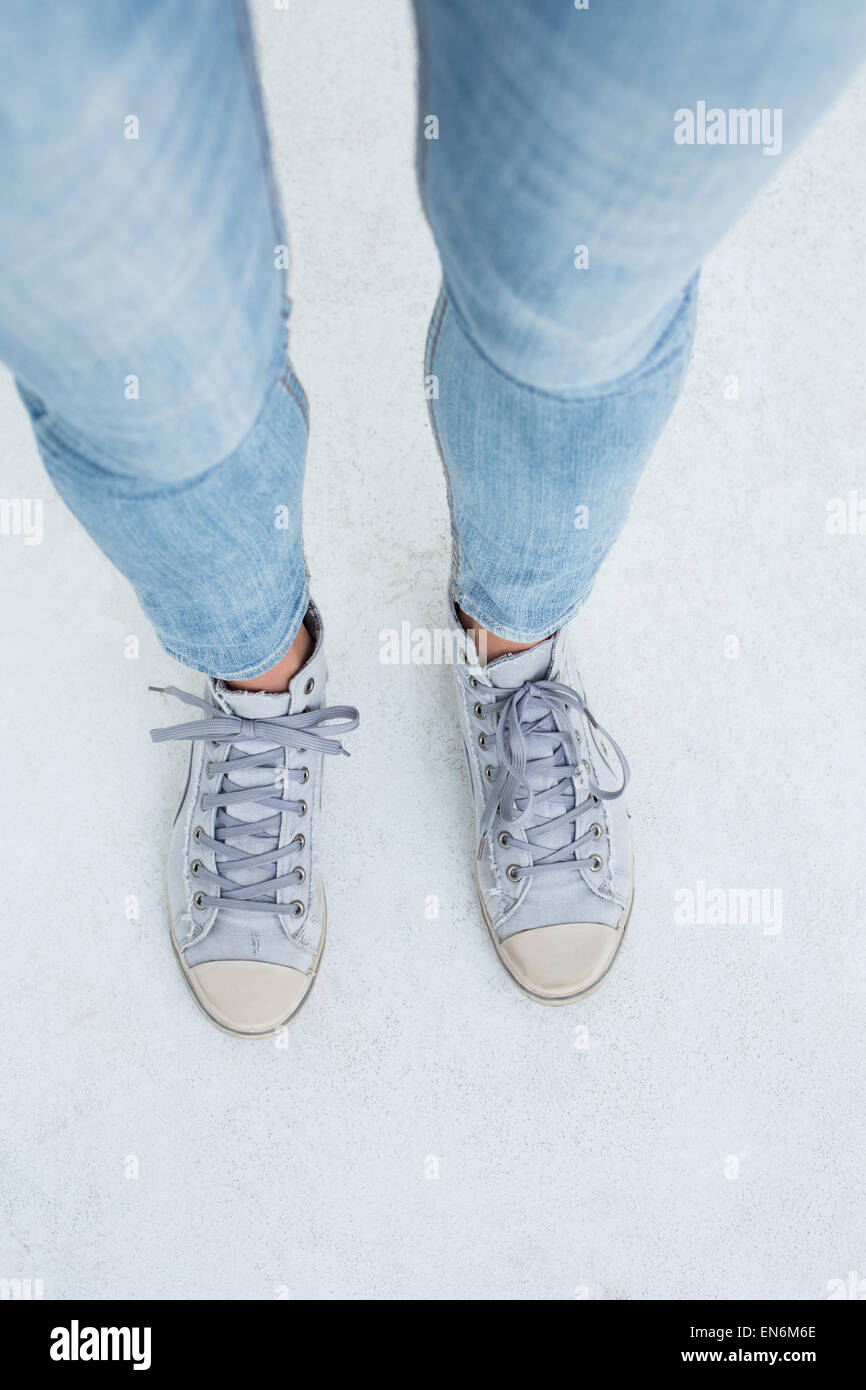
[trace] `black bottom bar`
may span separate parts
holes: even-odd
[[[422,1369],[427,1377],[440,1361],[442,1375],[452,1380],[461,1367],[488,1373],[527,1362],[537,1377],[561,1375],[566,1357],[580,1376],[630,1371],[697,1374],[710,1367],[730,1372],[801,1368],[850,1375],[861,1362],[866,1304],[857,1301],[571,1302],[543,1308],[535,1302],[516,1318],[503,1318],[500,1304],[474,1304],[466,1319],[450,1304],[447,1319],[424,1303],[418,1313],[418,1349],[405,1356],[405,1324],[413,1321],[413,1306],[379,1320],[373,1307],[349,1303],[295,1306],[288,1302],[98,1301],[39,1302],[13,1299],[0,1302],[0,1321],[7,1348],[14,1348],[18,1377],[34,1371],[93,1377],[100,1373],[154,1375],[176,1372],[215,1377],[222,1383],[243,1373],[245,1390],[253,1390],[266,1379],[334,1369],[333,1349],[345,1352],[363,1375],[386,1369],[405,1381]]]

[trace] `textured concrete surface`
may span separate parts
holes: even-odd
[[[306,511],[308,553],[329,630],[332,697],[363,709],[351,760],[327,772],[330,935],[321,981],[284,1047],[237,1043],[209,1028],[192,1007],[168,945],[163,861],[184,751],[151,748],[146,730],[178,715],[145,687],[186,677],[158,648],[130,592],[50,491],[8,375],[0,380],[3,495],[45,498],[44,543],[0,537],[4,577],[3,668],[2,1277],[42,1279],[45,1296],[474,1298],[826,1297],[830,1280],[865,1277],[863,1007],[866,958],[863,813],[866,536],[827,533],[827,501],[866,491],[863,459],[866,82],[851,88],[707,263],[696,354],[683,398],[642,482],[630,523],[573,634],[595,707],[631,756],[639,897],[621,961],[604,989],[579,1009],[541,1011],[516,994],[495,961],[474,900],[469,807],[447,668],[381,665],[378,634],[386,627],[440,625],[447,560],[446,503],[418,379],[438,267],[413,184],[413,49],[406,6],[259,6],[264,78],[295,257],[295,360],[314,407]],[[763,923],[680,923],[701,883],[710,889],[767,889]]]

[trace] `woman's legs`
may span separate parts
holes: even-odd
[[[189,988],[208,1019],[231,1035],[270,1037],[294,1018],[315,981],[325,942],[325,899],[314,828],[322,811],[322,765],[359,718],[354,708],[326,706],[322,626],[309,602],[301,539],[301,497],[307,426],[305,398],[286,361],[285,241],[277,215],[245,6],[230,0],[113,0],[110,5],[11,2],[0,9],[0,120],[5,124],[0,161],[0,354],[14,369],[47,467],[61,494],[105,553],[128,576],[167,650],[187,664],[245,687],[208,680],[205,698],[168,688],[201,716],[152,733],[190,744],[190,757],[167,857],[172,947]]]
[[[16,374],[46,466],[59,492],[104,552],[130,580],[166,649],[181,661],[214,675],[251,677],[275,665],[293,643],[309,602],[301,536],[301,498],[307,427],[307,403],[286,359],[285,239],[277,212],[245,6],[186,0],[115,0],[110,6],[72,6],[53,0],[35,6],[12,0],[0,12],[0,356]]]
[[[818,10],[807,0],[707,0],[703,3],[593,0],[583,11],[561,0],[418,0],[422,53],[422,190],[442,259],[444,287],[431,322],[425,365],[427,396],[448,482],[454,535],[453,596],[465,613],[504,638],[528,642],[548,635],[578,611],[625,520],[634,488],[680,390],[691,347],[698,269],[703,258],[829,100],[866,50],[866,10],[853,0],[833,0]]]

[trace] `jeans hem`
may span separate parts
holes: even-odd
[[[452,581],[449,590],[454,603],[471,618],[494,635],[509,641],[532,643],[541,641],[550,636],[573,620],[584,605],[588,596],[588,591],[542,628],[503,625],[497,621],[486,601],[477,601],[457,584]]]
[[[282,628],[284,634],[266,655],[252,659],[238,669],[231,670],[232,659],[237,659],[238,645],[224,651],[224,660],[220,660],[220,653],[212,649],[189,649],[184,651],[170,643],[159,633],[157,634],[164,649],[172,658],[191,668],[211,677],[227,680],[242,680],[251,679],[263,674],[278,662],[287,652],[297,636],[310,603],[309,585],[305,580],[298,602],[292,610],[291,620]]]

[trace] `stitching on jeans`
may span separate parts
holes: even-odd
[[[309,416],[309,409],[306,396],[297,378],[286,369],[286,374],[280,377],[281,384],[285,386],[297,404],[302,414],[308,435],[310,427]]]
[[[310,412],[308,399],[305,390],[293,370],[288,352],[288,338],[290,330],[290,318],[292,303],[290,296],[284,292],[284,305],[281,310],[284,326],[283,332],[285,341],[283,374],[279,379],[295,400],[298,405],[305,423],[307,442],[309,442],[310,428]],[[301,553],[307,585],[310,581],[310,570],[305,551],[304,534],[303,487],[302,489],[300,508]],[[306,464],[306,450],[303,463]]]
[[[452,485],[439,433],[432,395],[427,401],[429,417],[446,482],[446,491],[449,510],[452,542],[452,560],[449,586],[453,597],[456,598],[459,585],[460,549],[455,517]],[[434,363],[440,333],[449,299],[442,289],[439,296],[439,312],[437,321],[435,308],[428,332],[426,358],[427,375],[434,375]]]
[[[309,408],[306,395],[301,384],[287,365],[285,375],[280,377],[280,382],[288,391],[299,407],[305,424],[306,434],[308,442],[310,431]],[[300,508],[301,553],[306,579],[308,586],[310,579],[310,570],[305,551],[304,536],[303,487],[302,489]]]
[[[310,420],[309,403],[302,384],[293,370],[286,345],[284,356],[283,373],[279,379],[293,397],[298,405],[304,419],[308,437],[310,430]],[[284,293],[284,303],[281,309],[281,315],[284,325],[285,340],[287,345],[290,328],[290,318],[292,302],[288,295]]]

